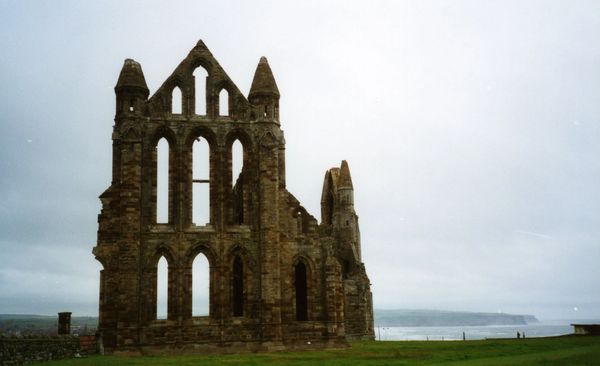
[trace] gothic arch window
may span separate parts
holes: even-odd
[[[168,315],[168,263],[167,259],[163,256],[161,256],[157,263],[156,274],[156,319],[167,319]]]
[[[207,92],[206,83],[208,75],[207,71],[201,66],[195,69],[193,73],[194,78],[195,82],[195,114],[202,116],[207,115]]]
[[[193,260],[192,269],[192,316],[208,316],[209,312],[210,294],[209,296],[210,282],[210,270],[208,258],[203,253],[199,253]]]
[[[244,272],[243,263],[239,255],[236,255],[233,262],[232,275],[232,294],[233,316],[243,316],[244,300]]]
[[[207,225],[210,221],[210,146],[206,139],[199,137],[194,142],[192,148],[192,222],[196,225]]]
[[[244,148],[242,144],[238,138],[233,142],[231,150],[232,156],[231,160],[232,170],[232,187],[234,187],[239,178],[242,172],[244,163]]]
[[[161,138],[158,142],[156,148],[156,223],[169,223],[169,170],[170,146],[168,140],[165,138]]]
[[[220,91],[219,96],[219,115],[222,116],[229,116],[229,92],[224,88]]]
[[[294,271],[294,286],[296,318],[297,321],[308,321],[308,300],[307,277],[307,268],[305,264],[301,261],[296,264]]]
[[[248,184],[244,166],[247,159],[246,154],[246,149],[240,138],[236,138],[231,145],[231,161],[231,185],[230,214],[230,223],[236,225],[240,225],[247,221],[247,219],[244,215],[244,210],[245,188]]]
[[[173,89],[172,93],[171,106],[171,113],[174,114],[182,114],[183,98],[181,89],[177,86]]]
[[[304,228],[302,211],[298,210],[296,213],[295,217],[296,219],[297,230],[298,234],[302,235],[304,232],[305,231]]]

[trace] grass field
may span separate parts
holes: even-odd
[[[179,366],[198,365],[206,366],[215,365],[315,365],[320,366],[337,365],[341,366],[364,365],[470,365],[498,366],[502,365],[519,366],[540,365],[549,366],[554,365],[561,366],[600,365],[600,337],[571,337],[514,339],[503,340],[459,341],[403,341],[361,342],[353,343],[351,349],[341,350],[301,352],[284,352],[265,354],[186,356],[124,357],[100,356],[77,359],[49,362],[38,365],[57,366],[61,365],[84,366],[175,365]]]

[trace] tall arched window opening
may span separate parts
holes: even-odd
[[[295,298],[296,316],[296,320],[300,321],[304,321],[308,320],[308,310],[307,287],[307,274],[306,267],[303,262],[299,262],[295,267],[295,279],[294,283],[295,287]]]
[[[156,148],[157,158],[156,195],[156,223],[169,223],[169,143],[166,138],[161,138],[158,143]]]
[[[206,82],[208,74],[203,67],[199,67],[195,69],[193,74],[195,81],[195,114],[203,116],[207,114],[206,93]]]
[[[220,91],[219,96],[219,115],[222,116],[229,116],[229,95],[228,91],[224,88]]]
[[[202,226],[210,223],[210,148],[208,142],[204,139],[199,137],[194,142],[192,156],[192,175],[193,179],[192,194],[192,222],[196,225]]]
[[[243,316],[244,296],[244,288],[243,267],[243,263],[240,257],[236,256],[233,262],[232,275],[232,290],[233,300],[233,316]]]
[[[162,255],[157,264],[157,279],[156,286],[157,284],[156,295],[156,319],[167,319],[168,315],[168,263],[165,257]]]
[[[194,259],[192,267],[192,316],[205,316],[209,315],[209,294],[210,282],[209,263],[207,258],[204,254],[200,253]]]
[[[239,140],[235,140],[232,146],[231,154],[232,200],[232,215],[233,213],[232,222],[234,224],[242,224],[244,221],[244,182],[243,177],[244,151],[243,146]]]
[[[171,113],[174,114],[182,114],[182,105],[183,101],[182,97],[182,93],[180,88],[176,86],[173,90],[172,93]]]
[[[232,165],[232,186],[235,187],[236,183],[242,172],[244,161],[243,162],[244,155],[244,151],[243,146],[239,140],[235,140],[232,146],[232,157],[231,161]]]

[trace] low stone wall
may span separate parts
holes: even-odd
[[[85,355],[96,354],[97,352],[97,345],[96,336],[94,335],[82,335],[80,336],[79,337],[79,341],[80,351],[81,355]]]
[[[79,353],[80,345],[79,337],[69,336],[45,337],[36,336],[34,337],[0,337],[0,366],[22,365],[35,362],[54,360],[74,357]]]

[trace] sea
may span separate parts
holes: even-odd
[[[500,325],[478,326],[438,326],[400,327],[376,326],[375,331],[376,339],[384,341],[389,340],[434,340],[438,341],[445,340],[449,341],[458,340],[463,340],[463,332],[465,340],[475,340],[501,338],[517,338],[517,333],[522,337],[548,337],[565,335],[574,333],[572,323],[583,324],[590,324],[588,323],[600,324],[600,319],[590,320],[579,320],[546,320],[535,323],[523,325]]]

